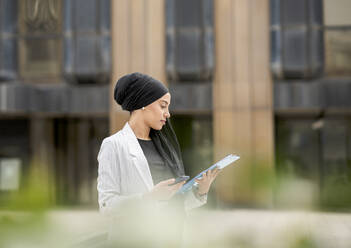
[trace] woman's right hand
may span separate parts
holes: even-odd
[[[154,188],[149,192],[144,194],[143,197],[145,199],[157,200],[164,201],[168,200],[182,187],[185,182],[184,180],[183,182],[170,186],[169,185],[175,182],[175,178],[167,180],[162,181],[154,186]]]

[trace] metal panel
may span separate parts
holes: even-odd
[[[177,53],[176,66],[178,74],[190,79],[192,76],[201,77],[200,73],[201,73],[202,66],[201,64],[203,60],[202,55],[203,57],[202,51],[203,52],[199,44],[202,38],[200,32],[196,32],[199,30],[193,30],[195,31],[183,32],[179,33],[176,38],[177,48]]]
[[[201,9],[203,2],[202,0],[194,0],[190,1],[186,0],[176,0],[175,10],[174,8],[176,19],[176,25],[179,27],[197,27],[203,24],[201,22],[202,17],[202,13]],[[196,11],[193,10],[198,10]]]
[[[24,114],[33,112],[47,114],[56,114],[60,115],[64,114],[81,115],[79,114],[104,115],[108,114],[109,108],[109,101],[107,96],[109,95],[109,89],[108,85],[104,86],[74,86],[74,87],[63,84],[59,84],[54,86],[50,85],[37,85],[33,86],[26,84],[16,82],[12,83],[8,83],[0,84],[0,113],[19,113]]]
[[[214,61],[213,10],[213,0],[196,0],[192,1],[182,0],[166,0],[166,7],[166,67],[168,78],[172,81],[204,81],[209,80],[213,77]]]
[[[278,79],[284,79],[313,78],[321,76],[323,70],[324,58],[323,22],[323,9],[322,0],[285,0],[283,1],[271,0],[271,67],[273,75]]]
[[[282,12],[282,23],[286,25],[306,25],[306,19],[308,14],[307,3],[308,0],[283,0],[281,8]]]
[[[69,104],[70,108],[66,111],[72,114],[88,114],[90,113],[95,114],[108,113],[109,105],[109,100],[107,96],[109,96],[109,87],[104,87],[78,86],[73,88],[69,91]]]
[[[0,84],[0,113],[17,113],[26,114],[35,112],[36,113],[59,115],[65,114],[74,115],[106,115],[109,111],[109,85],[102,86],[80,85],[73,86],[62,83],[54,85],[44,84],[35,85],[25,84],[21,82],[15,82],[13,83],[6,83]],[[199,84],[183,83],[171,83],[169,87],[172,97],[171,111],[185,113],[189,113],[210,114],[212,110],[212,85],[206,81]]]
[[[80,83],[108,83],[110,78],[111,66],[110,54],[111,52],[110,29],[110,0],[105,0],[101,1],[95,0],[81,0],[77,1],[71,0],[64,0],[64,75],[69,82]]]
[[[88,79],[93,76],[97,74],[98,67],[96,53],[97,55],[97,37],[95,36],[78,36],[76,38],[75,49],[76,47],[75,54],[75,65],[76,73],[79,75],[83,75]]]
[[[1,12],[0,18],[1,28],[4,32],[8,33],[12,33],[17,31],[17,1],[15,0],[0,0],[0,14]]]
[[[301,29],[292,29],[283,31],[283,45],[284,49],[283,56],[283,68],[285,77],[297,77],[301,76],[301,73],[304,74],[308,66],[308,59],[307,52],[308,54],[307,39],[307,30],[303,28]]]
[[[274,86],[274,105],[275,111],[281,112],[293,110],[302,112],[312,110],[337,110],[340,112],[344,111],[348,112],[351,107],[351,81],[346,79],[324,79],[326,80],[302,81],[277,81]]]
[[[1,59],[0,66],[0,81],[5,80],[12,80],[17,78],[17,47],[17,41],[15,37],[10,37],[6,38],[0,39],[0,44],[2,52],[0,52]]]
[[[339,108],[340,111],[343,107],[344,108],[350,109],[351,107],[351,81],[349,80],[342,81],[342,80],[336,81],[338,80],[329,80],[329,82],[324,83],[324,95],[326,102],[326,106],[329,108]]]
[[[175,112],[188,113],[194,114],[195,113],[211,113],[212,109],[212,85],[209,83],[194,84],[186,83],[179,84],[176,83],[169,85],[169,89],[172,95],[172,103],[170,106],[170,110]]]
[[[12,80],[16,79],[18,75],[17,56],[17,43],[16,39],[17,35],[17,0],[0,0],[0,81]]]
[[[28,85],[16,82],[11,82],[13,83],[6,83],[0,84],[0,112],[26,112],[30,110],[31,102],[31,100],[32,88]]]
[[[319,75],[323,75],[324,59],[324,42],[320,42],[324,40],[324,35],[322,31],[317,29],[313,29],[311,30],[310,31],[310,37],[308,46],[313,49],[310,50],[310,61],[310,65],[312,72],[314,72]]]
[[[97,4],[98,4],[96,0],[75,0],[73,3],[73,9],[74,13],[75,13],[73,17],[74,23],[74,30],[77,32],[92,32],[92,33],[96,32],[96,29],[98,21],[97,18],[98,18],[97,13],[98,15],[97,9],[98,11]]]
[[[311,19],[309,20],[311,25],[314,25],[319,26],[322,24],[324,24],[323,17],[323,3],[319,0],[310,0],[308,1],[310,13],[309,18]]]
[[[55,87],[47,85],[42,85],[44,86],[39,86],[34,89],[31,96],[32,101],[31,111],[35,112],[48,113],[67,113],[67,110],[70,108],[69,103],[69,94],[70,88],[60,85]]]
[[[318,82],[293,82],[295,83],[287,82],[279,82],[274,85],[274,100],[275,110],[281,111],[282,110],[304,110],[302,111],[311,110],[318,110],[324,108],[325,104],[324,92],[323,85]]]

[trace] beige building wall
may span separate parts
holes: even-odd
[[[351,25],[351,17],[350,13],[351,7],[351,1],[349,0],[323,0],[324,14],[324,21],[325,25],[330,26],[346,26]]]
[[[254,202],[258,204],[271,205],[271,189],[269,185],[255,189],[256,178],[273,172],[273,126],[272,81],[270,77],[269,56],[269,0],[215,0],[216,66],[213,96],[214,108],[213,112],[214,126],[214,147],[215,161],[229,153],[238,153],[241,157],[240,161],[233,166],[228,167],[217,182],[217,194],[220,201],[230,204],[250,204]]]

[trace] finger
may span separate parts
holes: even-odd
[[[184,183],[180,183],[177,188],[178,191],[180,188],[183,188],[181,187],[185,184]]]
[[[212,177],[216,171],[216,169],[214,169],[210,171],[209,176]]]
[[[183,181],[181,182],[180,182],[176,184],[170,186],[170,187],[175,188],[181,188],[186,182],[187,181]]]
[[[175,182],[175,178],[170,178],[172,179],[165,180],[160,182],[160,184],[166,185],[171,184]]]
[[[217,166],[216,168],[212,169],[211,171],[211,175],[214,175],[218,170]]]
[[[220,172],[222,171],[219,169],[218,169],[215,174],[215,178]]]
[[[182,186],[182,184],[177,184],[173,186],[172,186],[170,190],[171,190],[172,193],[176,193]]]
[[[215,174],[217,170],[218,169],[215,169],[211,171],[211,176],[212,178]]]
[[[178,188],[178,185],[174,185],[169,187],[169,190],[172,194],[175,190],[176,192]]]
[[[202,174],[201,175],[201,176],[195,180],[203,180],[204,178],[205,173],[204,173]]]
[[[220,170],[217,166],[213,171],[214,174],[217,174]]]

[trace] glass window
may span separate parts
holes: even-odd
[[[110,0],[78,0],[74,1],[68,0],[64,0],[64,28],[63,32],[64,38],[64,44],[63,73],[66,80],[73,83],[98,83],[105,84],[109,83],[111,68],[111,57],[110,17]]]
[[[351,5],[351,1],[345,0],[334,1],[332,0],[324,0],[324,8],[325,42],[325,50],[326,54],[325,69],[326,75],[330,77],[340,77],[351,76],[351,17],[350,13]]]
[[[310,118],[286,117],[278,117],[276,123],[276,154],[277,158],[276,163],[278,175],[285,176],[292,176],[297,179],[306,179],[318,188],[321,207],[336,208],[351,207],[351,162],[350,164],[351,152],[350,144],[351,136],[351,120],[338,118],[328,117],[317,120]],[[284,176],[280,179],[284,180]]]
[[[213,9],[213,0],[166,0],[166,67],[168,78],[172,81],[207,81],[212,79],[214,67],[214,39],[213,28],[214,24]]]
[[[351,18],[350,15],[351,1],[345,0],[336,1],[332,0],[313,0],[283,1],[271,0],[271,69],[274,76],[279,79],[309,78],[313,78],[325,76],[330,77],[351,77]]]
[[[271,0],[270,4],[271,26],[271,69],[275,78],[280,79],[291,79],[310,78],[321,77],[323,70],[324,58],[323,56],[324,52],[323,44],[324,46],[322,11],[322,0],[303,0],[287,1]]]
[[[13,80],[18,77],[17,56],[17,1],[11,0],[0,0],[0,81],[4,81]]]
[[[319,145],[319,138],[318,133],[312,128],[313,120],[299,119],[278,119],[276,123],[276,146],[277,166],[278,172],[304,178],[310,180],[314,180],[315,183],[318,183],[319,162],[320,160],[318,143]]]
[[[325,48],[326,54],[325,71],[327,76],[332,77],[340,77],[351,76],[351,28],[344,28],[340,27],[330,28],[326,27],[325,34]]]

